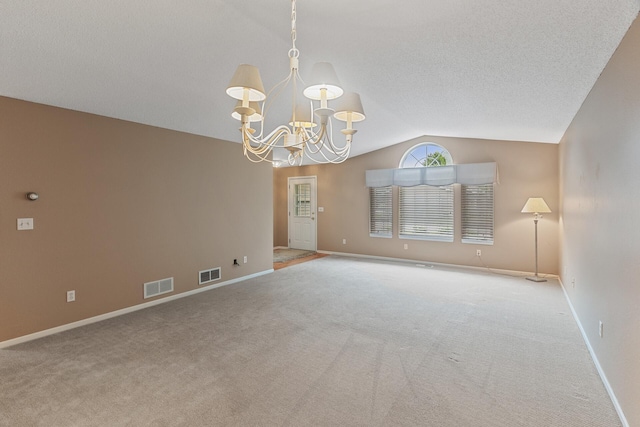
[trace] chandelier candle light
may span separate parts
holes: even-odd
[[[291,33],[292,47],[289,51],[290,74],[266,94],[257,66],[245,64],[239,65],[226,91],[229,96],[238,100],[231,116],[241,121],[241,132],[244,155],[253,162],[268,161],[274,163],[271,151],[275,148],[284,148],[288,150],[288,161],[289,165],[302,164],[303,158],[319,163],[341,163],[349,157],[352,139],[357,130],[353,128],[353,123],[366,119],[358,93],[344,93],[333,67],[329,62],[316,63],[313,67],[309,84],[305,86],[299,74],[299,52],[296,46],[296,0],[291,1]],[[286,125],[280,125],[266,135],[264,129],[264,121],[270,105],[282,90],[291,83],[293,92],[292,97],[291,121]],[[346,122],[346,128],[341,130],[346,139],[346,143],[338,145],[333,142],[331,117]],[[309,100],[308,105],[297,102],[298,91],[297,86],[299,81],[304,87],[303,94]],[[328,106],[328,101],[336,100],[337,106],[335,110]],[[259,132],[251,127],[251,122],[259,122]],[[314,101],[319,103],[319,107],[314,109]]]

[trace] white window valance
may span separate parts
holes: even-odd
[[[421,185],[439,186],[443,186],[457,183],[467,185],[475,185],[497,183],[498,179],[497,165],[495,162],[483,163],[461,164],[433,167],[366,170],[366,187],[384,187],[393,185],[397,186],[406,187]]]

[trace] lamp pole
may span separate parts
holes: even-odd
[[[535,272],[533,277],[527,277],[526,279],[531,281],[538,282],[543,282],[548,281],[544,278],[539,277],[538,272],[538,233],[537,229],[538,225],[539,215],[537,212],[534,215],[535,243]]]

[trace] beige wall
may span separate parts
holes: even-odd
[[[0,342],[31,333],[149,301],[143,299],[143,283],[168,277],[175,277],[175,294],[198,288],[198,270],[222,266],[222,281],[272,269],[272,169],[270,165],[256,165],[245,160],[238,144],[67,110],[0,97]],[[35,229],[31,231],[16,231],[16,218],[34,217]],[[76,290],[77,302],[66,303],[66,290]],[[39,192],[40,200],[32,203],[24,195],[30,191]],[[232,267],[233,258],[240,258],[241,267]],[[250,262],[241,264],[245,254]]]
[[[640,184],[640,22],[636,19],[573,121],[560,145],[562,203],[561,208],[562,280],[598,360],[631,426],[640,426],[640,301],[640,201],[638,197]],[[604,334],[601,339],[598,334],[599,320],[604,322]],[[575,287],[570,283],[575,277]]]
[[[476,249],[481,249],[483,262],[492,268],[522,271],[534,271],[534,231],[533,216],[519,213],[528,197],[544,197],[553,212],[539,221],[539,269],[541,273],[558,274],[558,166],[558,146],[550,144],[437,137],[422,137],[353,158],[340,165],[318,165],[275,169],[274,188],[275,225],[274,246],[287,246],[287,203],[286,190],[287,178],[291,176],[318,176],[318,206],[324,207],[324,213],[318,213],[318,250],[378,256],[472,266],[482,266],[476,255]],[[456,191],[455,243],[449,243],[399,239],[397,235],[397,210],[394,215],[394,237],[390,239],[368,237],[368,191],[365,185],[365,171],[369,169],[396,168],[406,150],[423,141],[435,142],[448,149],[456,163],[497,162],[501,183],[495,187],[495,243],[491,246],[460,243],[459,187]],[[367,144],[356,137],[354,144]],[[397,189],[394,189],[395,204],[397,209]],[[347,239],[347,245],[342,245],[342,239]],[[402,248],[406,242],[408,250]]]

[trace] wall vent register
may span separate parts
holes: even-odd
[[[221,278],[221,267],[205,270],[199,272],[199,283],[200,285],[218,280]]]
[[[145,299],[167,293],[173,292],[174,288],[174,277],[163,279],[156,281],[144,283],[144,297]]]

